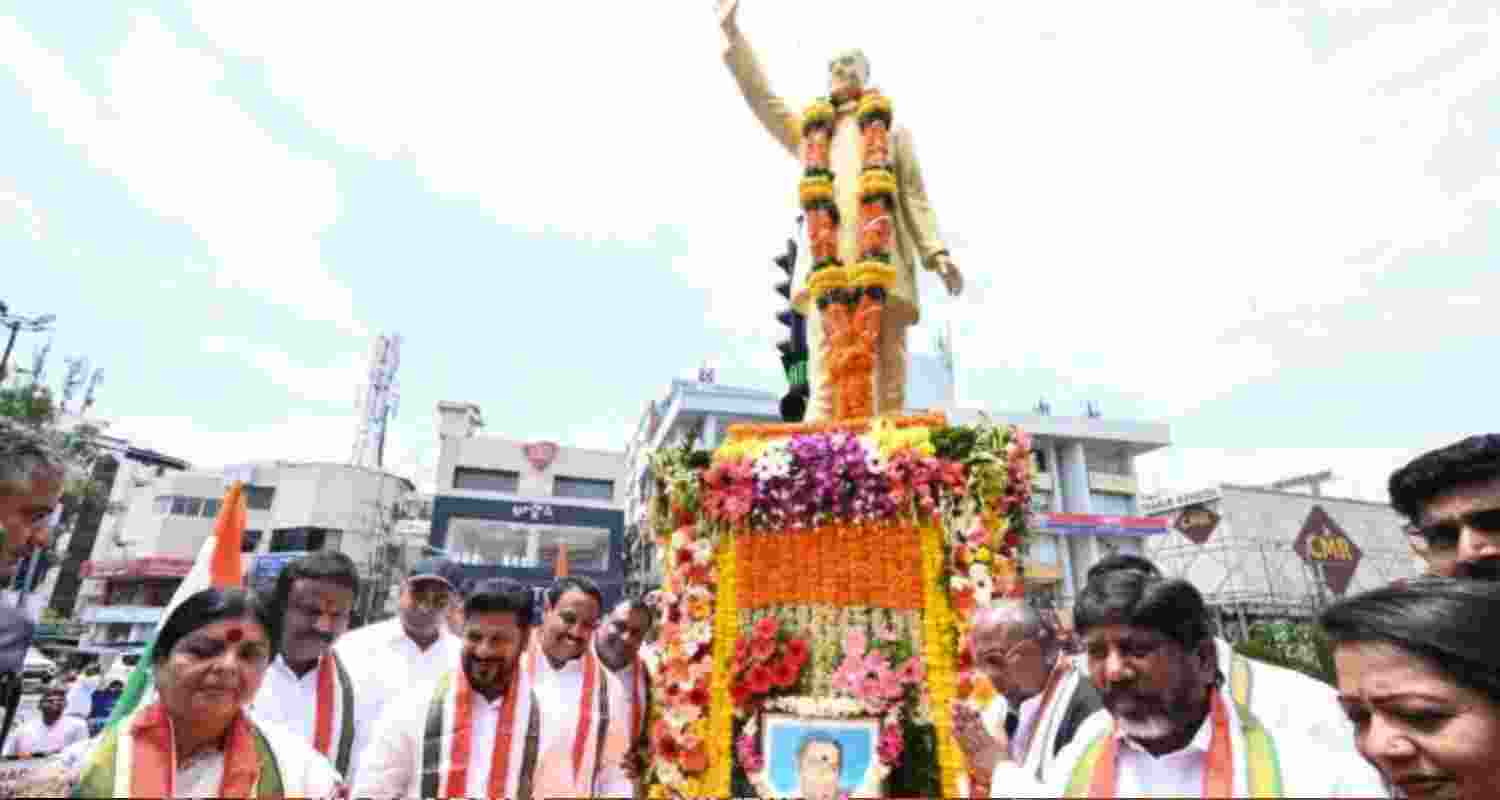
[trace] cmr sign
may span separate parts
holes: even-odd
[[[1293,550],[1305,561],[1320,568],[1325,585],[1336,595],[1344,594],[1362,557],[1362,551],[1320,505],[1314,504],[1293,546]]]

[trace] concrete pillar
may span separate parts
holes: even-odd
[[[699,443],[696,445],[700,449],[713,449],[718,439],[719,427],[720,422],[718,416],[710,414],[705,416],[704,422]]]
[[[1061,459],[1056,472],[1056,477],[1063,496],[1063,504],[1065,512],[1084,514],[1090,513],[1088,469],[1083,443],[1079,441],[1065,442],[1061,449]]]

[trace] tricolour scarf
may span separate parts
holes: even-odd
[[[460,669],[446,673],[438,680],[428,707],[422,748],[421,796],[425,798],[462,798],[467,796],[468,767],[472,748],[474,703],[483,701],[472,688],[464,671]],[[529,800],[537,758],[541,725],[539,708],[526,673],[519,671],[512,678],[503,700],[492,752],[486,796],[490,798],[517,798]],[[508,785],[511,750],[519,719],[526,719],[525,737],[521,766],[515,786]]]
[[[1251,797],[1273,798],[1282,796],[1282,782],[1276,750],[1271,736],[1244,707],[1236,707],[1238,737],[1231,728],[1228,707],[1221,693],[1216,690],[1210,693],[1211,739],[1204,769],[1203,798],[1228,798],[1237,796],[1236,785]],[[1072,772],[1065,797],[1116,798],[1119,746],[1118,721],[1111,728],[1103,732],[1090,744]]]
[[[354,701],[352,685],[348,674],[331,647],[320,661],[317,669],[316,708],[313,743],[316,750],[331,760],[341,775],[348,776],[354,737]],[[338,721],[337,749],[334,745],[334,720]]]
[[[568,750],[569,758],[567,774],[563,775],[557,764],[548,764],[547,783],[554,792],[562,787],[552,785],[562,782],[572,788],[561,796],[585,797],[592,796],[604,761],[603,754],[610,724],[610,708],[609,691],[606,685],[607,673],[592,647],[584,647],[581,657],[582,685],[578,705],[578,721]],[[533,638],[527,656],[527,672],[539,676],[539,660],[545,658],[537,638]]]
[[[74,797],[159,798],[176,797],[177,756],[171,718],[159,701],[138,709],[106,730],[87,757]],[[223,775],[218,798],[278,798],[284,795],[282,777],[268,742],[246,715],[240,712],[233,720],[225,738]]]

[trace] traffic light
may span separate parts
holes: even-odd
[[[788,239],[785,253],[776,257],[774,261],[786,278],[775,285],[775,290],[786,301],[787,306],[775,315],[779,323],[788,328],[788,336],[777,343],[789,387],[787,394],[783,396],[780,406],[782,419],[786,422],[799,422],[804,418],[810,392],[808,380],[808,351],[805,317],[791,307],[792,283],[798,248],[794,240]]]

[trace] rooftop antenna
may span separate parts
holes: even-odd
[[[1098,406],[1094,401],[1086,401],[1086,414],[1088,418],[1095,419],[1100,418],[1102,415]]]
[[[88,357],[77,357],[65,358],[66,369],[61,398],[61,411],[66,412],[68,406],[85,381],[88,370]]]
[[[1049,416],[1051,413],[1051,405],[1043,396],[1038,402],[1035,408],[1036,413],[1041,416]]]
[[[96,368],[90,378],[87,387],[81,408],[78,414],[83,415],[95,404],[97,387],[102,384],[103,376],[103,368]]]
[[[948,377],[946,402],[949,408],[956,408],[956,355],[951,320],[945,322],[944,331],[940,332],[936,339],[936,345],[942,366]]]

